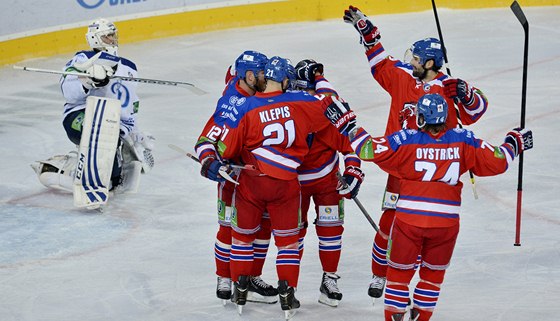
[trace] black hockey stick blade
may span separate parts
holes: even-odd
[[[526,29],[528,28],[528,23],[527,19],[518,2],[514,0],[510,7],[514,14],[522,25],[523,25],[523,28]]]

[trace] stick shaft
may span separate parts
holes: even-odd
[[[185,87],[198,94],[205,94],[206,92],[197,87],[193,84],[185,82],[174,81],[153,79],[147,78],[128,77],[122,76],[113,76],[109,78],[119,79],[123,81],[135,82],[142,83],[150,84],[165,85],[179,87]],[[81,72],[73,72],[45,69],[28,67],[24,66],[14,66],[14,70],[15,69],[32,72],[45,73],[52,74],[65,75],[69,75],[81,77],[89,77],[89,74]]]
[[[443,55],[446,67],[447,75],[451,76],[450,69],[448,65],[448,60],[446,48],[444,42],[443,36],[436,5],[434,0],[431,1],[437,29],[438,34],[442,48]],[[475,179],[472,170],[469,170],[469,175],[472,187],[474,198],[478,200],[478,194],[476,190]],[[464,128],[462,122],[459,109],[457,105],[453,104],[454,108],[455,108],[458,124],[460,128]]]
[[[526,105],[527,85],[528,54],[529,38],[529,23],[522,9],[517,1],[513,1],[510,7],[512,11],[524,29],[524,42],[523,65],[522,88],[520,128],[525,128]],[[516,229],[514,246],[520,246],[521,216],[522,218],[522,199],[523,167],[523,154],[519,154],[518,182],[517,191],[516,216]]]

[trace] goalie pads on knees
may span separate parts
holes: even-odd
[[[85,207],[89,209],[93,209],[105,204],[108,200],[112,169],[118,142],[119,134],[121,106],[119,100],[91,96],[87,98],[81,139],[79,148],[77,165],[73,183],[74,205],[78,207]]]
[[[49,188],[64,190],[69,192],[73,192],[73,180],[76,168],[77,158],[77,151],[73,151],[65,155],[56,155],[44,161],[37,161],[31,165],[38,176],[39,181],[45,186]]]

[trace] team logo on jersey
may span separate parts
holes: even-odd
[[[241,106],[246,100],[246,98],[245,97],[241,97],[243,98],[238,99],[236,103],[237,106]]]
[[[431,88],[431,85],[429,84],[424,84],[423,87],[423,89],[425,92],[429,92]]]
[[[415,124],[415,113],[416,105],[413,103],[405,103],[402,109],[399,113],[399,122],[401,126],[402,129],[407,129],[409,128],[409,124]]]

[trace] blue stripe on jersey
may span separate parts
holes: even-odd
[[[326,162],[320,166],[316,168],[305,170],[298,170],[298,173],[301,174],[307,174],[320,172],[322,170],[326,167],[330,165],[334,162],[334,158],[338,158],[338,154],[337,153],[333,153],[333,156]],[[294,159],[294,161],[298,161],[296,160]]]
[[[446,204],[451,205],[458,206],[462,205],[460,201],[454,201],[439,199],[424,197],[414,196],[404,195],[400,195],[399,198],[405,200],[422,201],[426,201],[432,203]]]
[[[396,61],[394,65],[398,68],[405,69],[412,71],[413,69],[413,68],[411,64],[400,61]]]
[[[252,154],[256,157],[255,158],[263,162],[286,171],[293,172],[291,173],[296,173],[297,171],[296,169],[286,166],[282,164],[256,154]]]
[[[422,131],[410,130],[402,130],[388,135],[390,145],[393,150],[397,150],[402,145],[409,145],[413,144],[420,145],[446,145],[454,143],[464,143],[477,148],[480,147],[480,142],[476,140],[474,134],[469,130],[462,128],[455,128],[448,131],[443,135],[437,139],[434,138],[429,134]]]
[[[454,219],[459,218],[459,214],[447,214],[432,212],[417,210],[415,210],[405,209],[397,206],[397,211],[406,214],[417,215],[430,216],[435,217],[450,218]]]
[[[135,63],[125,58],[121,57],[120,56],[120,60],[123,65],[127,66],[136,71],[137,71],[137,67],[136,67]]]

